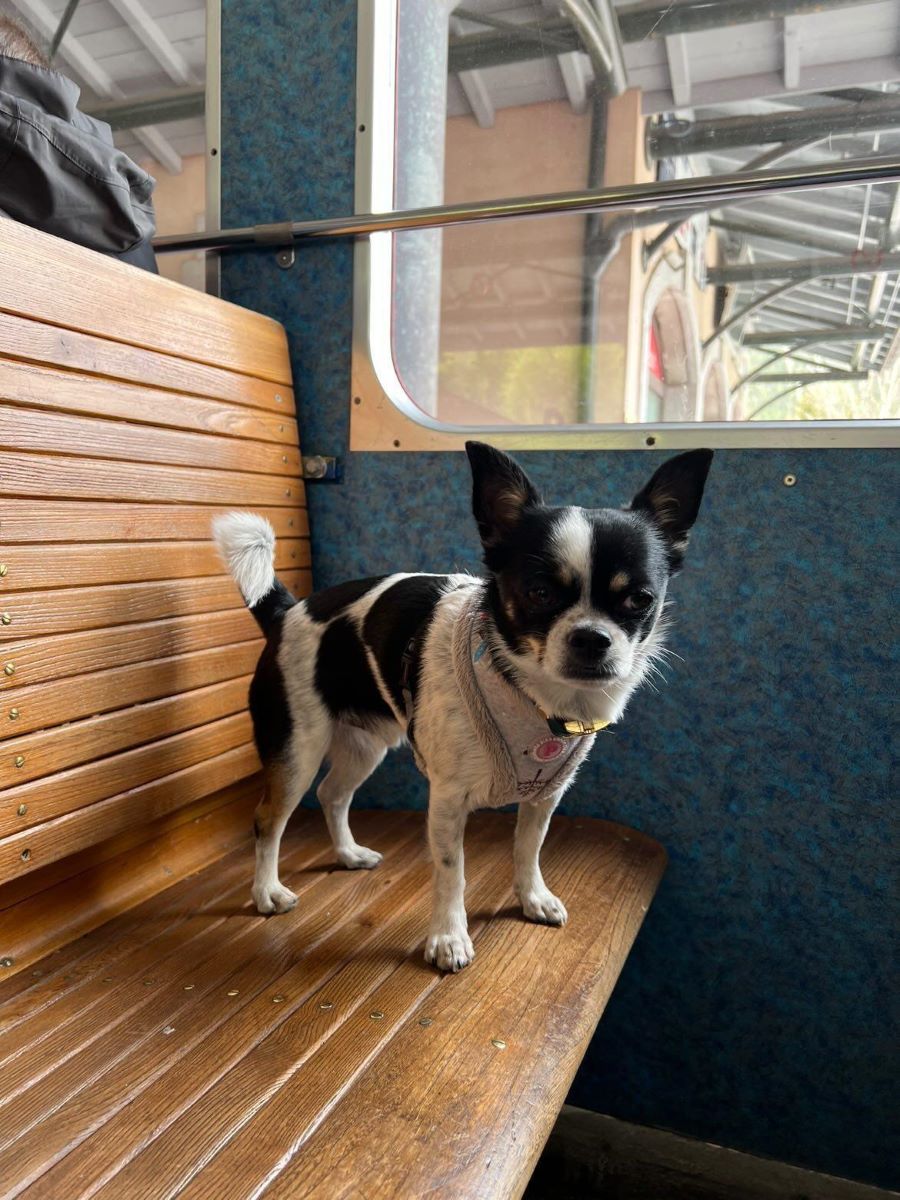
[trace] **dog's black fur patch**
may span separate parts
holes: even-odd
[[[318,623],[328,622],[382,581],[385,576],[379,576],[345,582],[323,590],[306,598],[305,608],[310,617]]]
[[[363,634],[376,659],[381,676],[399,710],[403,713],[405,706],[402,689],[402,660],[405,649],[412,639],[415,644],[430,620],[437,602],[447,589],[447,577],[422,575],[400,580],[384,591],[372,605],[364,621]],[[418,687],[418,674],[415,670],[409,678],[408,684],[414,702]],[[418,664],[421,655],[416,653],[413,660]]]
[[[333,717],[350,714],[364,722],[366,717],[393,718],[393,714],[381,695],[368,663],[363,645],[350,618],[338,615],[328,626],[322,636],[318,649],[315,671],[315,686]]]
[[[282,582],[276,578],[270,591],[255,605],[249,609],[264,633],[268,635],[270,630],[276,622],[280,622],[286,612],[297,604],[297,600]]]
[[[276,618],[268,626],[267,642],[262,652],[249,691],[249,704],[258,754],[263,763],[271,762],[283,752],[292,731],[292,722],[282,672],[277,660],[282,631],[282,618]],[[255,607],[259,608],[274,595],[274,589]]]

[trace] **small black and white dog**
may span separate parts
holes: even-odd
[[[526,918],[561,926],[567,909],[545,886],[538,860],[550,817],[599,730],[621,718],[627,703],[661,651],[664,605],[670,576],[679,569],[700,504],[713,452],[699,449],[665,462],[626,509],[547,508],[527,476],[507,455],[487,445],[470,441],[466,447],[474,479],[473,507],[484,550],[488,579],[465,575],[397,574],[342,584],[298,602],[274,576],[274,532],[265,518],[240,512],[216,519],[213,537],[267,641],[249,693],[256,740],[267,778],[266,795],[257,809],[254,900],[260,913],[287,912],[297,899],[278,879],[279,844],[289,816],[326,758],[331,766],[318,791],[338,860],[348,868],[375,867],[381,855],[354,842],[347,815],[355,791],[393,747],[408,739],[430,786],[428,832],[434,864],[433,912],[424,957],[443,969],[457,971],[474,958],[464,904],[463,833],[469,811],[519,801],[514,850],[514,884]]]

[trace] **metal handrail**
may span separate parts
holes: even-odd
[[[197,250],[224,250],[265,246],[283,246],[305,238],[357,237],[379,232],[431,228],[508,218],[612,211],[657,209],[661,214],[695,203],[738,202],[773,194],[870,183],[900,183],[900,157],[880,157],[828,163],[801,169],[787,167],[762,172],[754,171],[463,204],[271,224],[159,237],[153,242],[157,253]]]

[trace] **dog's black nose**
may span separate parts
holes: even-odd
[[[606,632],[590,627],[580,627],[573,630],[569,635],[569,645],[572,652],[581,660],[585,662],[594,662],[601,659],[612,643],[612,638]]]

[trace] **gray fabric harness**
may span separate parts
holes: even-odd
[[[555,791],[570,778],[591,748],[594,733],[562,737],[552,731],[547,719],[530,699],[508,682],[495,665],[487,638],[487,617],[481,610],[482,592],[476,591],[468,600],[454,628],[452,651],[457,684],[469,714],[474,733],[493,766],[495,784],[493,789],[500,804],[514,800],[538,801]]]

